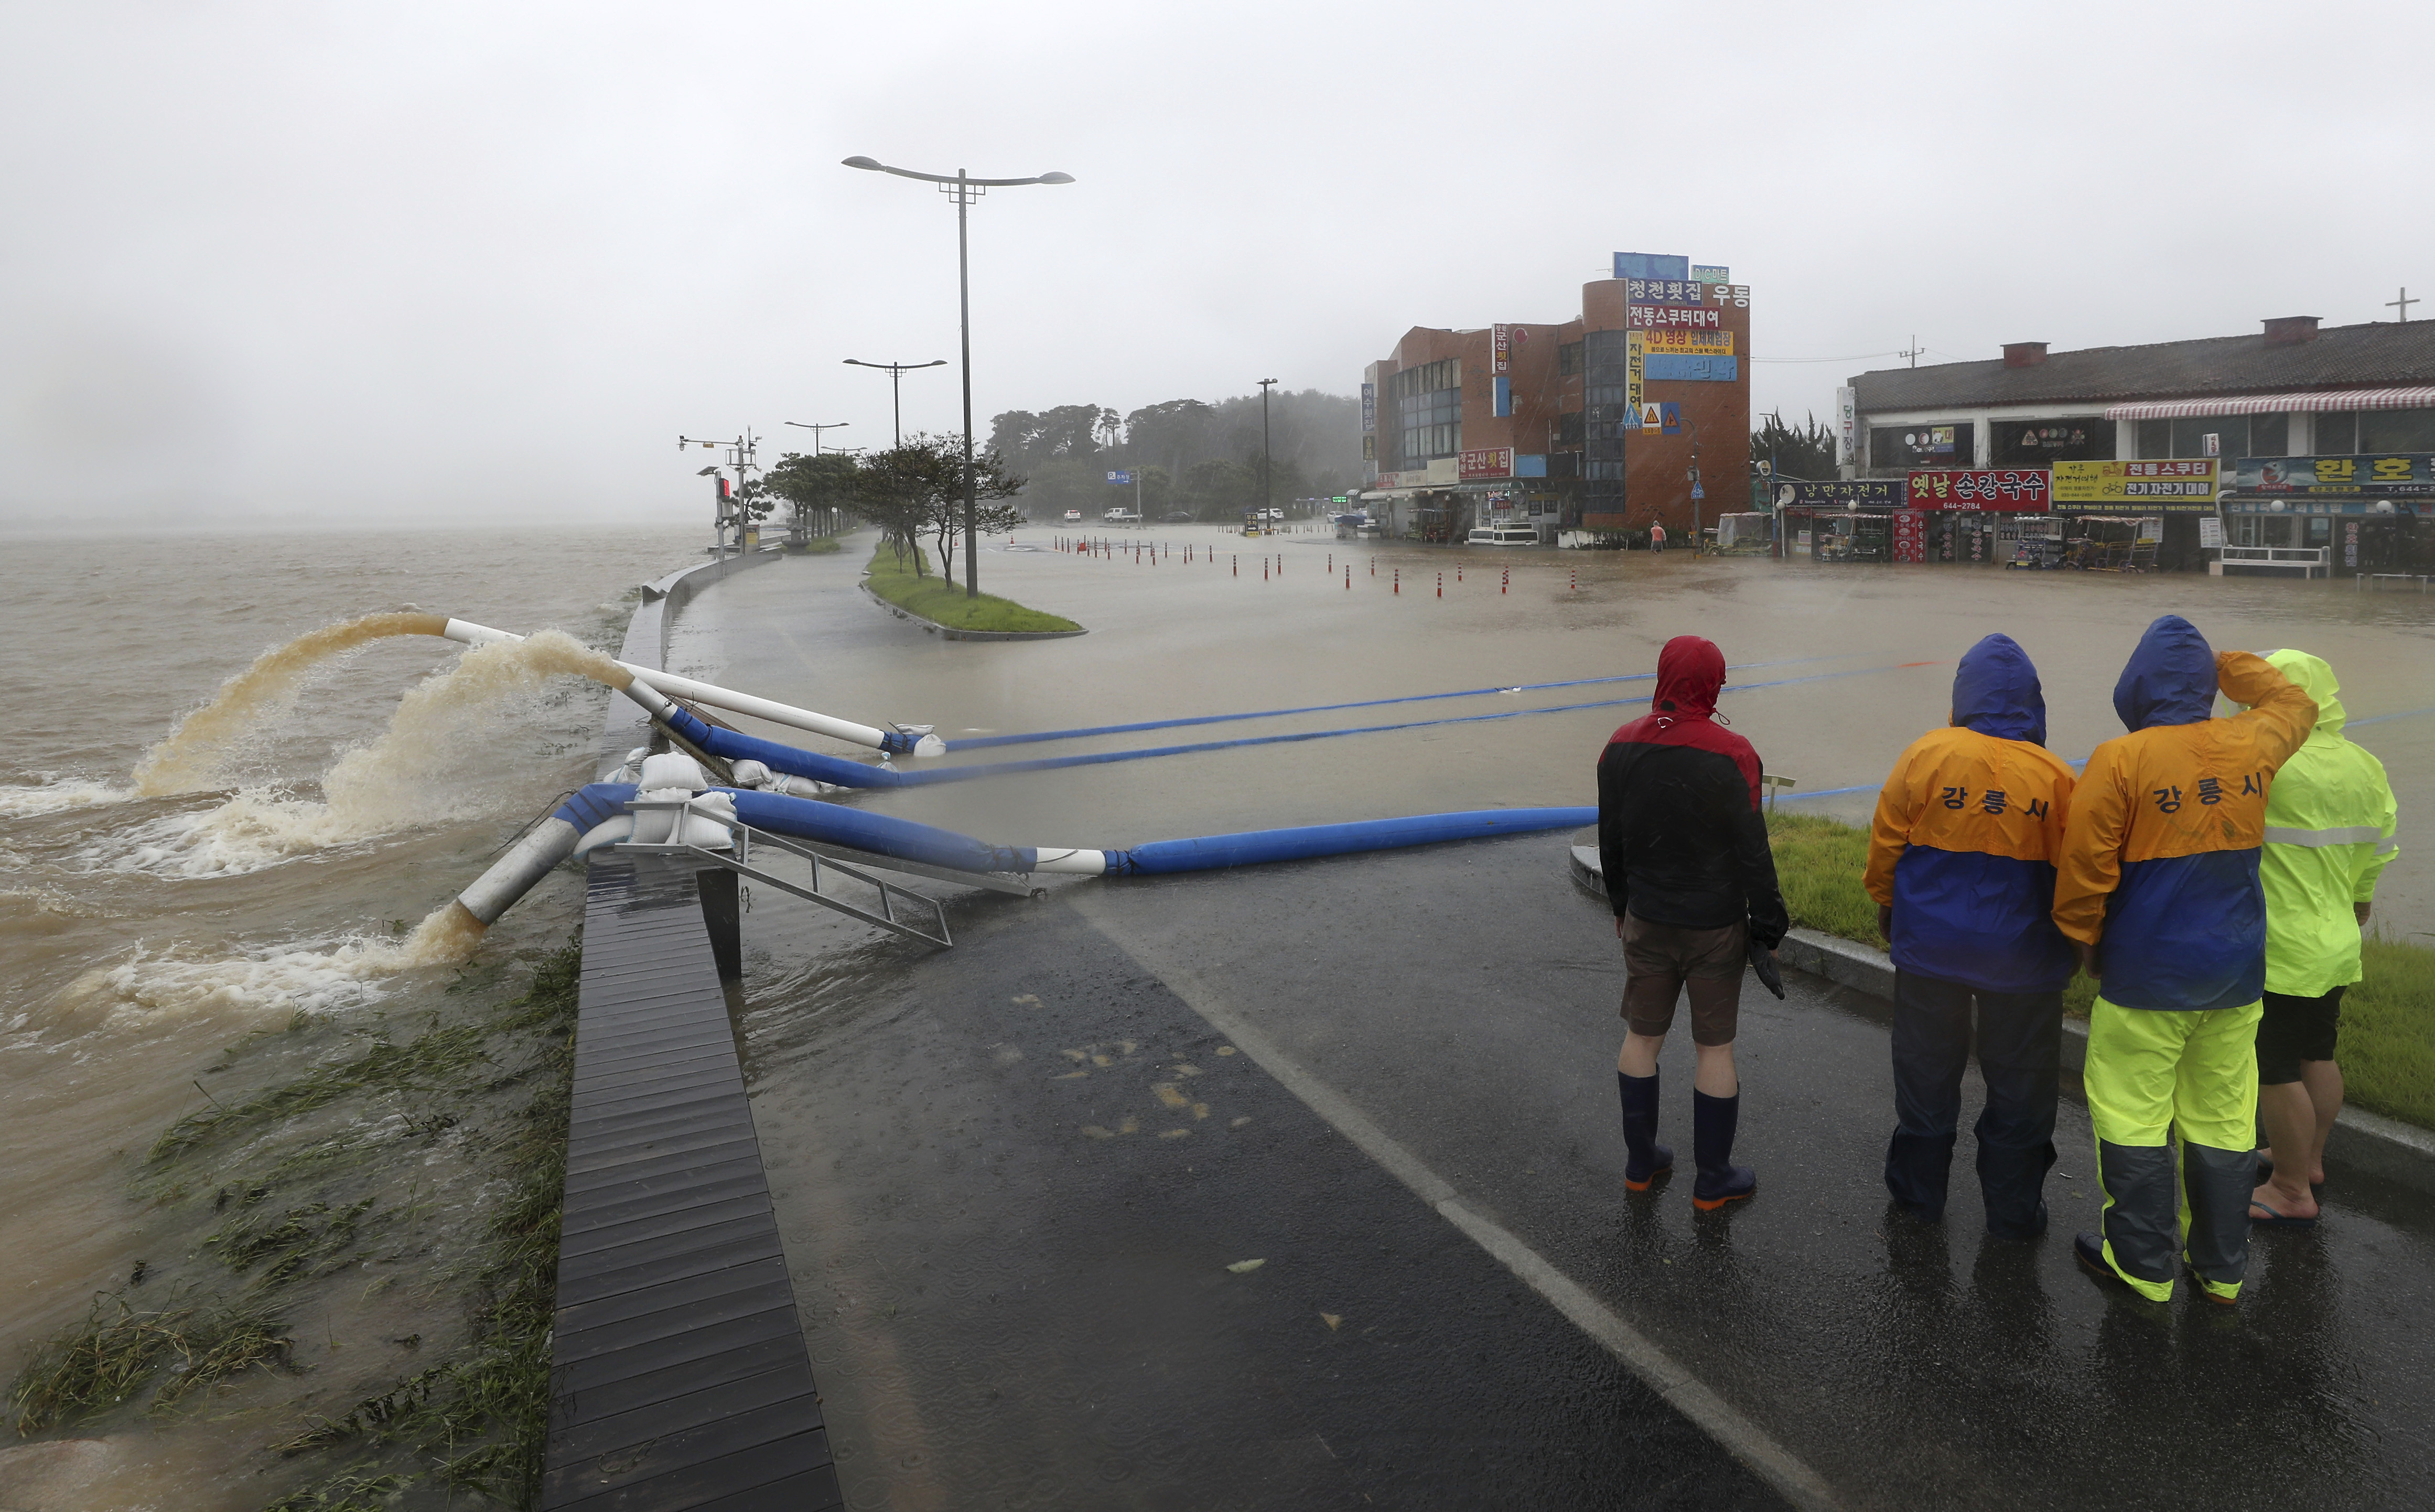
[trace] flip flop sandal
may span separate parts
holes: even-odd
[[[2316,1227],[2320,1220],[2316,1217],[2296,1217],[2284,1215],[2263,1203],[2253,1200],[2250,1204],[2253,1213],[2250,1219],[2253,1227],[2308,1228]],[[2262,1218],[2254,1216],[2254,1212],[2262,1212],[2268,1215]]]

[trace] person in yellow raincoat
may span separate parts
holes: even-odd
[[[2266,811],[2261,872],[2267,917],[2265,991],[2257,1042],[2261,1112],[2272,1156],[2272,1170],[2253,1192],[2250,1217],[2259,1227],[2312,1227],[2320,1214],[2312,1184],[2323,1182],[2323,1145],[2342,1102],[2343,1085],[2335,1053],[2343,991],[2361,978],[2361,938],[2380,874],[2396,854],[2397,804],[2381,762],[2342,734],[2346,717],[2332,669],[2319,658],[2298,650],[2280,650],[2265,658],[2317,703],[2318,718],[2305,742],[2276,774]]]
[[[2271,782],[2317,722],[2315,702],[2262,659],[2244,651],[2217,655],[2188,621],[2166,614],[2149,626],[2116,686],[2113,702],[2129,733],[2098,747],[2074,788],[2055,889],[2054,922],[2079,948],[2083,971],[2101,984],[2092,1010],[2083,1077],[2104,1194],[2100,1232],[2079,1234],[2074,1250],[2085,1268],[2157,1302],[2171,1297],[2178,1251],[2212,1302],[2236,1303],[2248,1261],[2248,1198],[2255,1179],[2256,1040],[2266,971],[2266,910],[2258,871]],[[2217,691],[2249,710],[2227,720],[2210,717]],[[2177,1210],[2171,1139],[2181,1141],[2183,1202]]]

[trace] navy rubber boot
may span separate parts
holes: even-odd
[[[1713,1097],[1693,1090],[1695,1160],[1698,1169],[1693,1196],[1697,1211],[1713,1211],[1729,1202],[1750,1196],[1755,1191],[1755,1175],[1750,1168],[1730,1164],[1737,1123],[1739,1096]]]
[[[1673,1161],[1673,1150],[1654,1140],[1659,1117],[1659,1076],[1634,1077],[1617,1071],[1623,1130],[1629,1152],[1625,1175],[1625,1187],[1632,1193],[1646,1193],[1657,1177],[1670,1171]]]

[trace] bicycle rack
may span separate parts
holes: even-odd
[[[695,806],[697,799],[636,799],[625,804],[628,813],[672,812],[710,820],[728,832],[734,840],[734,856],[682,840],[667,843],[619,842],[609,849],[627,853],[684,856],[769,886],[899,935],[942,948],[954,946],[942,902],[787,838],[762,832],[716,810]],[[812,866],[812,884],[808,888],[751,865],[754,842],[806,859]],[[834,872],[876,888],[880,912],[876,913],[822,890],[826,874]],[[1000,877],[953,873],[923,866],[921,873],[1028,897],[1033,890]],[[899,898],[928,906],[933,934],[897,916]],[[681,818],[674,833],[682,834]],[[873,858],[893,866],[889,858]]]

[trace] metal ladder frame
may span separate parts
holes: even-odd
[[[628,853],[684,856],[754,881],[896,934],[946,949],[955,945],[941,902],[786,839],[762,832],[715,810],[696,807],[697,799],[637,799],[626,802],[627,813],[668,812],[703,818],[720,826],[734,837],[736,853],[733,856],[682,840],[668,843],[619,842],[607,849]],[[807,888],[750,865],[753,840],[807,859],[813,866],[812,885]],[[824,868],[872,886],[879,892],[880,910],[877,914],[820,890]],[[935,935],[897,918],[896,896],[929,905]],[[1030,890],[1000,879],[973,875],[973,884],[1028,895]],[[963,877],[926,867],[924,871],[961,882]],[[680,816],[675,833],[683,833]]]

